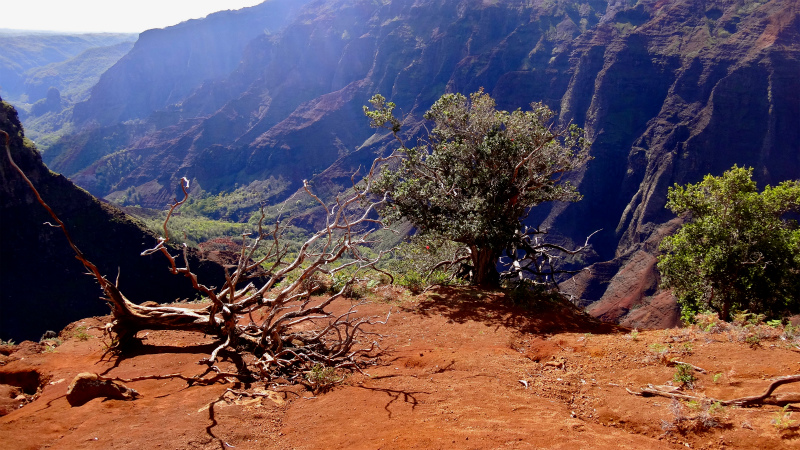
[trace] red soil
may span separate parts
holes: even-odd
[[[379,449],[519,449],[538,448],[591,449],[692,448],[800,448],[800,435],[794,430],[781,430],[771,423],[780,413],[780,407],[730,408],[712,414],[720,426],[680,431],[675,425],[693,426],[701,409],[677,405],[690,420],[676,421],[676,405],[664,398],[644,398],[627,393],[649,384],[664,385],[676,372],[658,359],[650,346],[658,343],[679,359],[706,369],[691,394],[730,398],[762,393],[772,377],[800,373],[800,356],[785,340],[764,338],[754,349],[727,334],[712,334],[680,329],[634,333],[597,322],[566,306],[550,304],[526,310],[509,306],[503,295],[459,288],[369,305],[361,312],[375,315],[393,310],[388,326],[383,327],[385,353],[380,364],[350,376],[330,392],[315,396],[299,387],[241,386],[230,384],[191,386],[179,379],[151,380],[125,383],[142,395],[135,401],[95,399],[80,407],[70,407],[65,396],[70,381],[80,372],[94,372],[109,377],[127,378],[174,373],[190,376],[203,372],[197,362],[212,350],[212,339],[194,333],[144,332],[143,344],[120,358],[103,358],[102,334],[92,328],[84,341],[76,327],[102,325],[107,318],[86,319],[62,331],[63,344],[50,353],[32,342],[0,352],[0,383],[13,384],[35,372],[43,388],[34,400],[0,418],[0,449],[197,449]],[[31,398],[7,385],[5,405]],[[264,393],[270,397],[241,397],[224,391],[229,388]],[[779,388],[780,392],[792,390],[790,385]]]

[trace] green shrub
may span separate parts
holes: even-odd
[[[662,344],[658,343],[654,343],[649,346],[649,350],[650,350],[652,354],[652,358],[658,361],[663,362],[667,362],[667,356],[669,352],[669,348]]]
[[[414,294],[416,295],[422,292],[425,288],[425,282],[424,277],[414,270],[411,270],[401,275],[397,281],[398,284],[406,288]]]
[[[685,317],[702,310],[718,312],[723,320],[730,320],[733,313],[746,310],[775,317],[787,312],[800,312],[800,272],[796,269],[800,258],[800,227],[795,219],[786,213],[800,213],[800,180],[786,181],[775,187],[767,186],[760,194],[752,177],[752,168],[734,167],[719,177],[708,175],[699,183],[682,186],[676,185],[669,189],[666,208],[689,219],[676,233],[663,239],[660,246],[663,253],[658,257],[658,268],[662,276],[663,286],[671,288],[678,299]],[[755,320],[751,315],[745,320]]]
[[[673,381],[680,384],[680,385],[689,389],[694,389],[694,384],[697,380],[694,374],[694,368],[687,364],[680,364],[680,363],[676,365],[676,372],[673,377]]]
[[[716,333],[722,331],[725,323],[719,319],[719,314],[712,312],[703,312],[694,315],[691,322],[696,324],[701,331],[711,333]]]
[[[457,243],[432,236],[413,236],[409,241],[400,243],[384,262],[379,267],[394,275],[396,283],[405,286],[401,280],[405,277],[410,284],[422,284],[420,292],[428,286],[460,284],[464,281],[457,278],[456,273],[460,266],[456,265],[452,267],[442,266],[434,270],[435,266],[442,261],[450,260],[464,247]]]
[[[81,341],[85,341],[91,338],[92,337],[87,331],[87,327],[83,326],[80,326],[76,327],[71,336]]]
[[[797,427],[797,422],[791,419],[792,412],[788,410],[789,406],[790,405],[786,405],[779,411],[775,413],[775,416],[772,421],[773,424],[778,431],[782,431]]]
[[[773,328],[777,328],[781,326],[782,324],[782,320],[778,319],[774,319],[776,320],[771,320],[766,322],[767,325]]]
[[[336,369],[332,367],[327,367],[318,363],[311,367],[311,369],[305,373],[305,378],[314,394],[322,393],[326,392],[334,387],[343,381],[346,377],[338,375]]]

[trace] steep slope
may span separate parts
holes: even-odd
[[[120,202],[134,191],[146,206],[160,206],[172,196],[173,181],[182,175],[194,179],[198,196],[230,193],[276,201],[288,197],[306,178],[331,193],[350,182],[347,174],[370,161],[392,141],[369,130],[359,108],[377,91],[399,104],[411,136],[420,129],[420,116],[444,91],[472,92],[483,86],[507,110],[540,100],[561,112],[561,120],[583,125],[592,141],[593,162],[573,178],[586,198],[580,203],[539,208],[530,219],[560,232],[563,239],[579,241],[600,228],[592,243],[598,265],[577,279],[572,292],[606,319],[622,321],[635,309],[638,318],[663,315],[660,323],[675,322],[675,310],[666,304],[649,309],[658,285],[653,260],[660,237],[676,225],[664,207],[668,185],[697,181],[706,173],[720,174],[735,163],[755,166],[759,184],[774,183],[800,175],[800,83],[800,12],[797,0],[691,0],[510,2],[318,0],[308,4],[280,34],[256,36],[247,44],[239,67],[228,76],[143,105],[136,98],[103,94],[99,84],[86,104],[87,114],[106,127],[90,128],[57,144],[45,157],[90,192]],[[228,217],[242,220],[258,203],[250,201]],[[121,74],[137,74],[123,59],[114,69]],[[137,123],[120,124],[110,118],[147,117]]]
[[[360,108],[374,91],[390,94],[404,112],[420,115],[445,89],[452,77],[455,89],[480,87],[479,83],[461,87],[461,67],[476,59],[475,55],[493,54],[511,32],[522,27],[526,37],[543,41],[539,51],[549,54],[557,42],[574,37],[577,31],[551,36],[546,32],[565,19],[562,5],[539,13],[522,1],[466,7],[464,3],[450,0],[439,2],[316,1],[308,6],[285,31],[276,36],[261,36],[250,43],[240,66],[228,79],[204,85],[182,103],[152,115],[143,127],[157,129],[143,138],[128,125],[88,130],[53,147],[45,156],[50,164],[69,175],[93,193],[115,199],[130,188],[136,189],[147,205],[158,205],[171,195],[164,183],[166,173],[181,173],[196,179],[197,185],[214,194],[240,186],[249,186],[264,197],[285,197],[300,185],[300,181],[326,169],[330,164],[360,146],[371,134]],[[586,26],[597,24],[603,13],[588,6]],[[87,142],[118,141],[118,146],[100,150]],[[536,98],[521,96],[514,103],[521,106]],[[114,153],[87,168],[88,163],[104,153]],[[545,65],[550,56],[536,55],[535,60]],[[274,179],[267,190],[260,181]],[[591,2],[600,9],[605,10],[605,2]]]
[[[307,0],[269,0],[259,5],[239,10],[214,13],[201,20],[190,20],[171,27],[149,30],[142,33],[131,52],[102,76],[99,82],[93,89],[91,99],[75,107],[74,120],[79,123],[95,121],[103,125],[134,119],[147,117],[151,112],[180,101],[201,83],[207,80],[226,76],[238,66],[245,45],[256,36],[281,29],[285,23]]]
[[[108,313],[108,306],[98,298],[102,293],[94,280],[84,274],[85,270],[75,257],[60,229],[46,226],[52,220],[8,162],[3,142],[0,160],[0,339],[38,339],[46,330],[59,330],[68,323],[83,317]],[[26,139],[14,108],[0,99],[0,128],[11,136],[12,157],[37,187],[42,196],[67,225],[74,241],[89,259],[108,277],[118,277],[120,290],[133,301],[168,301],[196,296],[188,280],[170,274],[164,258],[139,256],[142,250],[155,246],[156,237],[118,209],[98,200],[63,177],[48,170],[30,141]],[[224,281],[222,267],[208,261],[201,261],[193,251],[189,262],[212,284]]]
[[[622,142],[608,135],[608,122],[587,122],[587,127],[595,131],[595,149],[610,141],[625,149],[614,166],[620,169],[596,174],[591,180],[591,167],[582,181],[590,186],[614,186],[618,195],[605,207],[614,209],[610,218],[618,218],[610,244],[620,270],[614,277],[597,276],[588,281],[597,289],[595,296],[582,295],[585,302],[597,301],[590,309],[595,315],[633,325],[646,324],[651,302],[657,303],[657,277],[654,273],[654,256],[659,239],[678,225],[664,207],[668,186],[698,181],[707,173],[719,175],[734,164],[756,167],[755,178],[761,186],[800,177],[800,85],[796,75],[800,71],[800,7],[797,2],[739,3],[713,5],[690,2],[672,9],[639,28],[631,37],[641,33],[647,38],[648,56],[659,55],[658,72],[669,72],[658,111]],[[597,217],[606,212],[590,193],[584,201],[554,219],[555,226],[582,222],[584,233],[593,228],[605,228],[613,222],[598,223]],[[587,117],[599,117],[597,112],[613,107],[612,89],[604,89],[600,84]],[[632,62],[624,63],[615,69],[607,64],[596,82],[618,86],[618,77],[631,71]],[[687,23],[694,26],[693,31],[679,37],[664,32]],[[617,278],[625,271],[633,284]],[[609,172],[616,173],[616,184],[609,183]],[[741,11],[749,7],[752,11],[745,16]],[[657,78],[658,73],[649,73],[648,77]],[[670,60],[681,63],[670,67]]]

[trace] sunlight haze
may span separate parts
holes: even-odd
[[[9,2],[3,7],[1,28],[24,30],[59,31],[64,32],[139,32],[154,28],[163,28],[191,19],[201,18],[218,11],[239,9],[261,3],[264,0],[142,0],[126,2],[103,0],[27,0],[18,2]]]

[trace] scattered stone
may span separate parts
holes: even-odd
[[[25,398],[20,387],[3,384],[0,384],[0,417],[6,415],[22,406],[25,402]]]
[[[94,373],[79,373],[71,383],[67,392],[67,399],[71,406],[80,406],[95,398],[101,397],[120,400],[134,400],[139,394],[138,392],[110,379],[106,379]]]
[[[48,339],[53,339],[58,337],[58,335],[55,331],[49,330],[44,333],[40,339],[40,342],[45,340]]]

